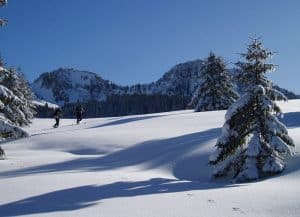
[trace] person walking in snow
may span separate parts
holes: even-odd
[[[55,108],[53,115],[55,119],[56,122],[53,127],[56,128],[59,126],[60,116],[61,118],[62,112],[62,111],[60,107],[56,107],[58,108]]]
[[[82,118],[84,111],[83,107],[82,106],[78,101],[77,104],[75,108],[75,111],[77,122],[78,125],[82,119]]]

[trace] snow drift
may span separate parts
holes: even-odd
[[[32,126],[26,130],[30,131],[31,137],[4,144],[7,155],[7,160],[0,161],[0,212],[2,216],[107,216],[144,217],[148,216],[183,217],[197,217],[201,216],[218,217],[222,216],[295,217],[299,215],[300,209],[299,201],[300,197],[300,157],[298,152],[287,161],[287,168],[283,173],[272,178],[241,185],[233,184],[226,180],[215,180],[211,178],[212,169],[208,164],[208,159],[220,134],[224,119],[225,111],[195,113],[190,110],[173,112],[112,118],[86,119],[79,125],[75,125],[75,119],[64,119],[61,126],[56,129],[51,128],[55,120],[50,119],[35,119]],[[300,100],[294,100],[287,103],[279,103],[285,113],[283,120],[296,144],[296,151],[300,144]]]

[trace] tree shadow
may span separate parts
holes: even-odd
[[[296,153],[294,156],[288,157],[290,158],[286,160],[287,164],[287,165],[284,171],[280,174],[279,175],[279,176],[283,176],[288,174],[296,172],[300,170],[300,155]]]
[[[292,128],[300,127],[300,112],[290,112],[288,113],[284,113],[284,114],[283,118],[278,119],[287,126],[285,127]]]
[[[73,149],[68,150],[69,153],[76,155],[103,155],[107,153],[108,152],[104,150],[100,150],[93,148],[82,148],[78,149],[79,148],[73,150]]]
[[[153,115],[149,116],[133,117],[131,117],[123,119],[121,119],[113,121],[103,124],[97,126],[89,127],[91,128],[87,128],[85,129],[90,129],[103,127],[119,125],[126,124],[132,122],[140,121],[149,119],[161,117],[166,116],[164,115]]]
[[[123,119],[117,118],[110,118],[108,123],[101,124],[96,126],[80,128],[81,129],[73,129],[72,126],[77,126],[79,125],[75,124],[64,125],[57,128],[46,128],[42,130],[48,130],[48,132],[40,132],[31,134],[31,136],[38,136],[51,134],[68,132],[71,131],[82,131],[82,130],[98,128],[112,126],[126,124],[132,122],[145,120],[155,118],[167,116],[168,115],[153,115],[151,116],[131,117]],[[61,130],[61,129],[65,129],[66,130]],[[58,132],[57,130],[58,128]]]
[[[208,160],[209,152],[202,151],[198,154],[192,154],[204,147],[207,142],[217,138],[221,132],[220,128],[215,128],[204,131],[167,139],[147,141],[122,150],[117,151],[101,157],[86,157],[63,162],[27,168],[6,172],[0,173],[0,178],[6,178],[32,174],[41,173],[57,172],[78,171],[98,171],[118,169],[118,168],[138,165],[143,167],[143,169],[152,169],[160,167],[171,167],[172,172],[178,179],[191,180],[199,180],[201,173],[205,172],[209,169],[207,164]],[[205,182],[207,180],[208,175],[205,175]],[[180,171],[184,168],[184,173]]]
[[[128,182],[117,182],[101,186],[89,185],[66,189],[56,191],[36,196],[31,197],[21,200],[5,204],[0,206],[1,216],[6,217],[34,214],[51,213],[51,212],[77,210],[95,205],[103,200],[117,198],[159,194],[180,192],[196,190],[203,190],[239,186],[237,185],[229,185],[213,183],[185,182],[174,179],[154,178],[146,181]]]

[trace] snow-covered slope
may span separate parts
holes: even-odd
[[[300,156],[297,151],[300,146],[300,100],[292,100],[287,103],[280,103],[285,114],[283,120],[296,144],[296,155],[288,160],[288,165],[283,174],[262,181],[237,185],[225,180],[211,180],[211,169],[207,164],[209,155],[213,149],[223,123],[225,111],[194,113],[192,110],[114,118],[86,119],[79,125],[75,125],[75,120],[69,119],[62,120],[62,126],[54,130],[51,125],[55,122],[51,119],[36,119],[29,129],[31,137],[2,145],[7,154],[7,160],[0,161],[0,216],[63,216],[147,217],[200,217],[242,216],[251,217],[298,217],[300,212]]]
[[[51,72],[47,73],[43,73],[38,79],[36,79],[32,85],[32,88],[37,97],[44,100],[55,103],[62,104],[70,102],[76,102],[77,100],[84,101],[91,99],[103,100],[109,94],[113,93],[115,90],[114,86],[111,82],[104,80],[98,75],[94,73],[86,71],[79,71],[73,69],[61,68]]]

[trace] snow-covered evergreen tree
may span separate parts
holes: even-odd
[[[7,2],[5,1],[7,0],[0,0],[0,7],[5,6]],[[0,26],[2,26],[6,24],[6,20],[4,20],[0,18]],[[0,145],[0,156],[1,158],[4,154],[4,151],[1,147]],[[0,71],[2,68],[3,62],[1,56],[0,59]],[[0,138],[2,137],[0,134]],[[1,91],[1,87],[0,90]],[[1,103],[0,105],[1,107]],[[0,93],[1,95],[1,92]]]
[[[34,114],[34,106],[32,102],[33,98],[33,94],[30,88],[29,84],[26,80],[24,74],[20,72],[15,72],[17,71],[12,68],[11,68],[7,70],[6,75],[2,80],[3,85],[7,87],[8,89],[12,91],[12,93],[23,103],[19,104],[15,103],[15,104],[10,105],[14,115],[9,119],[14,123],[19,126],[25,126],[31,123],[31,119],[33,118]]]
[[[221,57],[217,57],[214,53],[210,53],[209,57],[206,60],[204,65],[202,69],[202,73],[201,78],[202,82],[196,90],[194,95],[190,103],[189,107],[194,107],[196,112],[205,111],[221,110],[226,109],[233,103],[238,99],[238,94],[233,90],[233,86],[228,72],[226,68],[226,64]]]
[[[282,94],[272,88],[271,82],[266,77],[266,72],[273,70],[275,65],[266,63],[266,60],[271,57],[273,53],[263,48],[262,43],[257,39],[253,39],[247,49],[247,53],[240,55],[246,59],[246,62],[238,62],[237,65],[243,73],[243,80],[247,87],[247,92],[235,103],[228,109],[225,117],[226,121],[223,127],[221,136],[218,140],[216,145],[217,149],[210,157],[210,164],[214,165],[214,170],[213,175],[216,177],[228,175],[233,176],[237,182],[241,182],[253,180],[266,176],[282,172],[285,166],[284,160],[286,156],[292,155],[293,140],[288,135],[286,127],[277,119],[276,114],[281,113],[280,109],[273,100],[275,97],[285,98]]]
[[[0,66],[0,142],[4,141],[8,139],[12,139],[24,137],[29,136],[24,130],[19,127],[20,125],[24,125],[23,120],[26,120],[25,116],[20,109],[23,105],[24,101],[18,98],[13,92],[13,91],[6,87],[4,82],[9,75],[9,71],[2,66]],[[0,157],[4,156],[4,151],[0,146]]]
[[[6,69],[4,64],[2,58],[0,58],[0,142],[9,139],[24,137],[29,135],[20,127],[23,126],[28,125],[33,117],[33,105],[31,99],[30,89],[25,79],[20,75],[18,75],[14,69]],[[6,1],[0,0],[0,6],[4,6],[6,3]],[[0,156],[4,155],[4,150],[0,147]]]
[[[7,4],[7,0],[0,0],[0,7],[2,7],[6,5]],[[4,26],[7,22],[7,20],[1,19],[0,20],[0,26]]]
[[[19,127],[28,125],[33,117],[33,106],[31,102],[26,97],[24,93],[26,93],[28,87],[24,88],[23,84],[20,79],[16,72],[12,69],[8,70],[1,66],[0,67],[0,129],[1,135],[0,140],[4,140],[8,138],[17,138],[22,137],[28,134]]]
[[[7,4],[7,0],[0,0],[0,6],[5,6]]]

